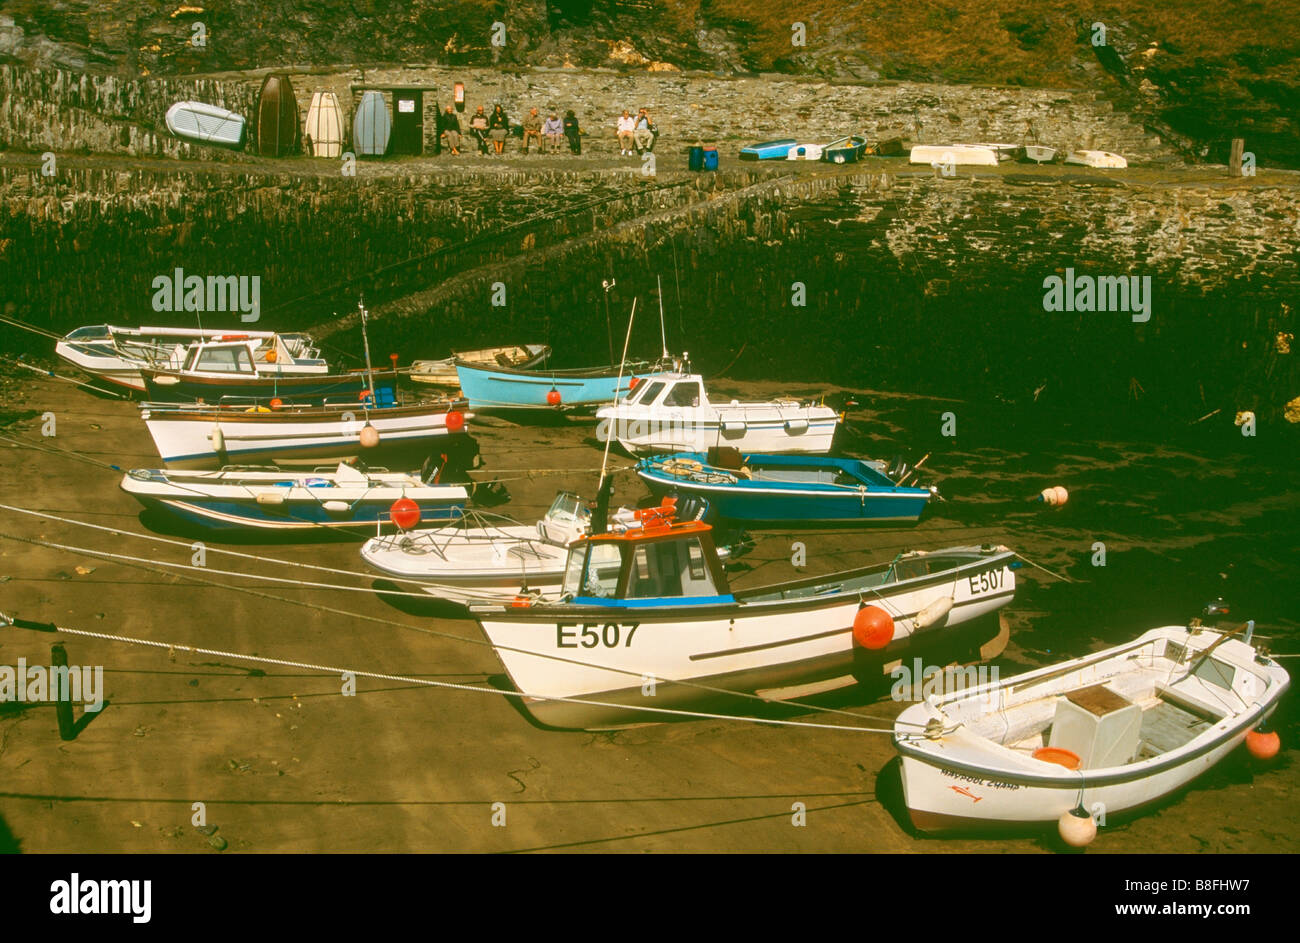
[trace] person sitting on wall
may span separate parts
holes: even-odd
[[[578,120],[573,110],[568,110],[563,121],[563,130],[566,137],[572,154],[581,155],[581,133]]]
[[[440,125],[440,131],[444,144],[450,151],[452,155],[459,156],[461,143],[461,130],[459,120],[452,105],[448,105],[441,118]]]
[[[548,119],[543,126],[542,131],[548,145],[547,150],[551,153],[559,153],[561,148],[561,142],[564,136],[564,126],[558,117],[558,112],[552,111]]]
[[[636,153],[639,155],[653,150],[657,132],[653,123],[645,108],[640,108],[635,124],[634,137]]]
[[[628,156],[632,154],[634,135],[636,123],[626,108],[617,122],[617,138],[620,150],[620,156]]]
[[[523,123],[523,150],[525,154],[529,153],[530,141],[535,140],[538,151],[544,151],[543,122],[537,108],[532,108]]]
[[[501,105],[497,103],[488,119],[488,133],[494,152],[498,156],[503,156],[505,144],[510,128],[508,118]]]
[[[470,128],[478,143],[480,153],[485,154],[489,153],[488,139],[489,127],[488,118],[484,111],[484,107],[480,105],[470,120]]]

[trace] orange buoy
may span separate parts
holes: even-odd
[[[1084,848],[1095,839],[1097,832],[1097,826],[1090,813],[1080,804],[1073,809],[1061,815],[1058,821],[1058,831],[1063,841],[1069,846],[1075,848]]]
[[[1063,748],[1046,746],[1034,750],[1031,755],[1034,759],[1063,766],[1070,770],[1078,770],[1081,764],[1081,758],[1073,752]]]
[[[461,431],[465,426],[465,419],[464,414],[455,410],[447,412],[445,419],[445,425],[448,431],[454,433]]]
[[[396,526],[402,530],[409,530],[418,524],[421,516],[418,504],[410,498],[403,496],[396,500],[390,507],[390,518]]]
[[[556,389],[552,388],[546,395],[546,402],[552,406],[559,406],[562,400],[561,394]]]
[[[281,399],[277,397],[270,399],[269,405],[273,409],[278,409],[282,407],[283,403]]]
[[[856,643],[869,650],[877,650],[885,648],[893,638],[894,630],[894,622],[892,617],[880,607],[867,605],[860,608],[854,619],[852,633]]]
[[[358,400],[363,402],[373,398],[373,391],[368,389],[364,389],[358,392]]]
[[[1054,506],[1060,507],[1065,505],[1069,498],[1068,491],[1063,487],[1058,485],[1052,489],[1055,497]]]
[[[360,432],[359,437],[360,445],[365,448],[373,448],[379,444],[380,437],[378,432],[368,421]]]
[[[1246,741],[1247,748],[1253,758],[1260,760],[1269,760],[1275,757],[1280,749],[1280,736],[1274,731],[1262,725],[1247,734]]]
[[[530,597],[522,595],[516,595],[511,603],[511,607],[516,608],[520,608],[531,607],[532,601]]]
[[[276,349],[271,349],[266,352],[265,359],[267,363],[276,363],[278,356]]]

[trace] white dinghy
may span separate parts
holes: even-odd
[[[1109,152],[1094,150],[1077,150],[1070,153],[1064,160],[1065,164],[1085,166],[1102,169],[1121,169],[1129,167],[1127,161],[1123,156]]]
[[[895,745],[902,755],[902,791],[914,825],[924,831],[1033,827],[1054,824],[1078,806],[1090,812],[1100,807],[1108,816],[1137,812],[1166,798],[1226,757],[1275,709],[1290,680],[1284,669],[1245,640],[1232,639],[1231,633],[1193,624],[1153,629],[1132,642],[1069,661],[913,705],[900,714],[894,728]]]
[[[704,452],[715,446],[730,446],[741,451],[771,454],[804,453],[822,454],[829,451],[841,417],[832,407],[789,400],[749,403],[714,403],[709,399],[700,375],[679,372],[663,374],[637,383],[627,397],[616,404],[598,409],[597,439],[603,442],[611,436],[629,453]]]
[[[997,166],[999,162],[998,152],[991,146],[987,145],[918,145],[911,148],[909,160],[910,164],[935,165],[960,165]]]

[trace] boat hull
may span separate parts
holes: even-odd
[[[918,145],[911,149],[908,161],[913,164],[941,164],[987,166],[997,166],[999,161],[997,152],[991,147],[972,145]]]
[[[579,371],[560,371],[536,372],[486,369],[458,362],[457,372],[461,390],[472,408],[571,408],[593,407],[612,402],[626,395],[635,383],[654,376],[659,372],[647,366],[625,374],[620,379],[617,372]],[[552,390],[559,394],[559,403],[553,405],[547,399]]]
[[[340,412],[334,409],[316,415],[284,411],[260,413],[229,410],[200,411],[155,409],[145,406],[141,412],[162,461],[171,469],[216,469],[229,464],[274,465],[284,467],[314,467],[330,461],[349,461],[360,459],[393,467],[418,467],[441,439],[452,434],[446,427],[447,408],[400,407]],[[368,421],[379,434],[379,444],[368,448],[360,444],[361,432]]]
[[[603,408],[598,413],[602,421],[597,430],[597,439],[604,442],[612,424],[618,444],[631,454],[661,454],[667,452],[705,452],[714,446],[729,446],[747,453],[790,454],[824,454],[832,448],[840,418],[832,409],[819,407],[749,409],[737,414],[747,418],[732,418],[725,408],[692,413],[682,410],[679,417],[663,418],[637,407],[622,405]],[[702,413],[705,418],[688,418]]]
[[[353,401],[358,401],[357,395],[368,388],[366,374],[358,373],[335,375],[316,373],[288,373],[281,375],[254,377],[219,377],[196,376],[174,371],[145,370],[140,371],[145,390],[152,401],[183,403],[203,402],[216,403],[224,397],[267,400],[277,397],[315,399],[352,396]],[[376,377],[375,388],[380,391],[395,388],[392,374]]]

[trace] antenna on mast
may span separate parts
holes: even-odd
[[[669,358],[669,354],[666,343],[666,336],[664,320],[664,312],[661,277],[658,274],[656,277],[658,290],[659,311],[661,328],[662,359],[666,362]]]
[[[609,294],[616,284],[616,280],[612,278],[602,281],[602,286],[605,293],[605,313],[607,328],[607,336],[609,352],[609,360],[611,367],[613,364],[613,354],[612,331],[609,309]]]
[[[364,306],[364,297],[359,295],[359,307],[363,340],[369,396],[362,399],[363,405],[368,397],[373,405],[376,397],[367,328],[367,311]]]

